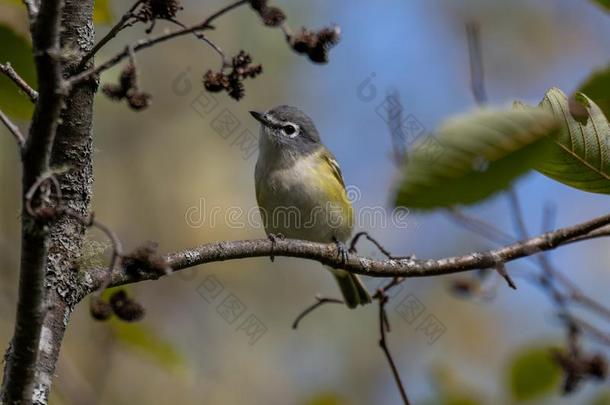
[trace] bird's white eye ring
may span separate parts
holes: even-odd
[[[282,128],[283,132],[287,135],[291,137],[297,136],[296,135],[297,129],[295,125],[289,124],[282,126]]]

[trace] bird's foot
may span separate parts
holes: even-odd
[[[345,243],[335,238],[333,238],[333,240],[336,246],[337,250],[337,254],[341,261],[341,265],[347,263],[348,257],[349,254],[348,249]]]
[[[274,257],[274,252],[277,241],[278,240],[283,240],[285,239],[284,235],[280,233],[276,234],[269,233],[267,238],[271,241],[271,245],[270,258],[271,262],[274,262],[275,256]]]

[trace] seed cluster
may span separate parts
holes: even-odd
[[[263,72],[260,64],[256,65],[252,65],[252,60],[251,56],[242,50],[236,56],[232,58],[231,65],[231,72],[225,73],[224,71],[216,72],[209,70],[203,75],[203,83],[205,88],[211,92],[215,92],[226,91],[230,97],[236,100],[240,100],[244,95],[244,88],[243,81],[248,78],[254,78]]]
[[[125,99],[130,107],[135,110],[142,110],[150,106],[151,98],[150,94],[140,91],[138,87],[137,78],[137,73],[135,65],[131,63],[125,66],[125,67],[121,73],[118,84],[105,84],[102,88],[103,93],[113,100],[120,101]]]
[[[324,28],[318,31],[311,31],[303,27],[300,32],[289,40],[292,47],[297,53],[307,54],[311,61],[317,63],[327,63],[329,60],[329,50],[339,42],[340,38],[340,30],[338,26]]]
[[[138,21],[145,22],[153,21],[157,19],[161,19],[170,20],[175,18],[178,11],[182,10],[183,8],[178,0],[146,0],[142,2],[142,7],[137,15]]]

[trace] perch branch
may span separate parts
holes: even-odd
[[[338,267],[354,273],[375,277],[422,277],[449,274],[478,269],[493,268],[500,264],[546,251],[555,249],[560,246],[600,236],[593,231],[610,224],[610,215],[605,215],[573,226],[562,228],[495,249],[481,252],[476,252],[465,255],[438,259],[419,260],[412,258],[376,260],[349,253],[345,262],[337,253],[336,245],[289,239],[271,241],[267,239],[215,242],[169,254],[165,258],[169,266],[175,271],[207,263],[254,257],[267,257],[272,253],[277,256],[295,257],[313,260],[332,267]],[[159,278],[163,274],[144,272],[119,272],[113,274],[110,286],[115,286]],[[90,269],[93,290],[98,288],[107,275],[107,269]]]

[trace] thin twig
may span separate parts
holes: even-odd
[[[32,23],[33,23],[38,13],[38,8],[34,0],[23,0],[23,2],[27,10],[28,16],[31,24]]]
[[[249,3],[249,0],[239,0],[222,8],[208,17],[200,23],[176,31],[170,32],[154,37],[137,41],[132,47],[134,52],[137,52],[168,40],[196,32],[212,29],[212,22],[219,17],[235,8]],[[124,50],[107,61],[98,66],[70,77],[65,84],[69,87],[89,79],[89,78],[102,72],[116,65],[129,55],[128,46]]]
[[[334,298],[328,298],[324,297],[316,296],[316,302],[308,307],[299,314],[294,321],[292,325],[292,329],[297,329],[302,319],[316,309],[323,305],[331,303],[342,304],[346,303],[342,300]]]
[[[350,252],[357,252],[356,246],[360,238],[364,236],[368,240],[372,243],[380,250],[382,254],[389,258],[393,258],[392,257],[391,253],[384,248],[377,240],[371,237],[369,233],[365,231],[359,232],[352,238],[349,249]]]
[[[555,226],[557,211],[556,204],[549,202],[545,204],[543,211],[541,231],[544,232],[548,231],[554,228]]]
[[[584,294],[575,283],[554,268],[550,263],[544,253],[535,258],[544,274],[535,279],[542,286],[543,290],[548,292],[549,297],[559,306],[559,313],[564,320],[569,321],[569,325],[576,325],[577,329],[581,323],[578,318],[571,314],[568,307],[568,300],[575,302],[605,318],[610,320],[610,309],[605,306],[598,301]],[[525,228],[525,222],[520,202],[517,194],[515,190],[511,189],[508,195],[515,229],[521,238],[527,238],[528,234]],[[543,226],[542,230],[548,230],[554,221],[552,219],[551,210],[547,208],[545,211],[550,212],[544,215]],[[477,225],[479,230],[489,227],[487,234],[498,231],[492,225],[478,219]],[[604,227],[591,233],[598,235],[604,235],[607,231]],[[558,289],[555,283],[560,284],[569,291],[564,293]],[[602,331],[595,330],[594,335],[605,337]],[[582,238],[575,238],[576,241]],[[610,335],[604,338],[609,339]],[[569,343],[572,338],[568,338]]]
[[[129,21],[130,19],[135,18],[134,12],[137,7],[142,3],[142,0],[137,0],[132,6],[110,30],[99,42],[95,44],[93,48],[85,55],[83,57],[79,64],[78,69],[82,69],[89,60],[106,44],[112,39],[121,31],[129,26],[130,26]]]
[[[124,255],[121,241],[118,237],[115,232],[106,225],[94,218],[93,212],[88,220],[88,221],[84,223],[90,227],[95,227],[101,231],[110,239],[113,249],[112,259],[110,267],[110,272],[118,271],[120,267],[120,260]]]
[[[24,136],[16,125],[0,110],[0,121],[4,124],[14,137],[20,149],[22,149],[25,143],[25,138]]]
[[[36,101],[38,97],[38,93],[15,71],[9,62],[4,64],[0,64],[0,71],[4,74],[16,84],[29,98],[32,102]]]
[[[137,66],[136,58],[135,53],[133,49],[133,47],[129,46],[127,47],[129,62],[133,68],[133,89],[137,91],[139,90],[139,72]]]
[[[404,109],[397,91],[393,91],[387,95],[385,101],[389,107],[387,110],[387,124],[391,136],[394,161],[395,165],[399,168],[405,163],[408,156],[407,147],[406,149],[407,137],[404,130],[403,116]]]
[[[390,328],[385,308],[388,301],[388,297],[382,289],[378,289],[379,315],[379,328],[380,334],[379,345],[383,351],[389,364],[396,384],[399,390],[402,401],[405,405],[409,405],[408,397],[392,355],[387,344],[387,334],[390,330]]]
[[[30,216],[35,217],[39,217],[42,215],[40,210],[35,209],[32,205],[33,201],[35,195],[41,187],[46,181],[51,181],[54,186],[57,202],[62,200],[61,188],[59,183],[53,171],[49,170],[38,177],[32,185],[27,191],[24,195],[25,204],[24,206],[26,211]]]
[[[571,280],[560,272],[555,270],[553,273],[553,277],[558,283],[563,285],[568,291],[567,298],[596,313],[610,322],[610,309],[598,301],[584,294],[580,288]]]
[[[544,253],[536,257],[543,272],[543,274],[540,279],[540,282],[544,289],[548,289],[552,298],[561,306],[563,312],[567,313],[568,310],[562,295],[553,282],[556,273],[557,273],[548,260],[548,259]],[[515,189],[511,187],[509,190],[507,195],[509,200],[511,216],[518,238],[525,239],[529,236],[526,226],[523,212],[518,195]]]
[[[455,208],[451,208],[444,211],[452,221],[465,228],[497,244],[507,244],[512,242],[516,239],[511,235],[490,224],[475,217],[469,215]]]
[[[293,33],[290,27],[286,21],[283,21],[280,27],[285,37],[285,40],[290,44],[292,40],[293,37]]]
[[[528,237],[528,233],[523,213],[517,192],[514,187],[510,187],[507,193],[509,201],[511,208],[513,223],[516,234],[520,239],[524,239]]]
[[[386,293],[393,288],[399,285],[405,281],[407,279],[403,277],[394,277],[391,281],[390,283],[383,287],[383,292]]]
[[[382,244],[374,238],[366,231],[361,231],[356,234],[352,239],[350,243],[349,251],[353,253],[357,252],[356,246],[359,241],[361,237],[365,237],[369,241],[374,244],[381,253],[389,259],[401,260],[402,259],[410,259],[414,257],[412,255],[408,256],[393,256],[388,250],[384,248]]]
[[[588,322],[581,319],[570,318],[570,321],[575,322],[577,327],[597,340],[606,346],[610,347],[610,333],[605,332],[596,327]]]
[[[466,30],[470,60],[471,78],[471,89],[477,103],[480,106],[487,104],[487,97],[484,84],[484,74],[480,41],[480,26],[476,23],[468,23],[466,26]]]
[[[569,299],[580,304],[584,307],[597,313],[610,321],[610,308],[608,308],[598,301],[589,297],[582,292],[574,282],[555,269],[550,269],[553,279],[564,286],[568,291],[567,296],[558,292],[554,296],[560,295],[563,302]],[[496,235],[500,231],[491,224],[476,218],[470,217],[456,210],[451,212],[450,218],[455,219],[454,212],[460,220],[456,221],[465,228],[491,240],[496,243],[507,243],[495,240],[488,235]],[[583,238],[585,239],[608,236],[609,232],[606,226],[592,232]],[[547,266],[551,265],[545,257],[541,263],[537,257],[531,256],[528,258],[544,267],[542,271],[549,272]],[[507,234],[502,233],[499,238],[504,242],[507,237],[510,242],[518,239]],[[547,231],[552,223],[547,217],[543,221],[545,224],[542,229]],[[539,276],[530,281],[547,284],[549,282],[547,278],[541,280]],[[570,243],[579,241],[582,238],[578,237],[570,241]],[[470,226],[471,221],[475,222],[476,226]],[[488,227],[487,231],[484,227]]]
[[[506,268],[504,264],[499,264],[499,265],[495,267],[495,269],[504,279],[507,283],[509,287],[515,290],[517,289],[516,285],[508,273],[507,274]]]
[[[230,60],[226,55],[220,46],[215,43],[202,33],[198,32],[193,32],[193,35],[197,38],[203,41],[207,44],[220,56],[221,60],[221,70],[231,66]],[[169,19],[169,21],[183,28],[188,28],[184,24],[174,19]]]
[[[588,296],[583,293],[578,289],[574,289],[569,296],[571,300],[585,307],[601,316],[610,321],[610,309],[602,304],[598,301]],[[559,277],[556,278],[559,280]]]

